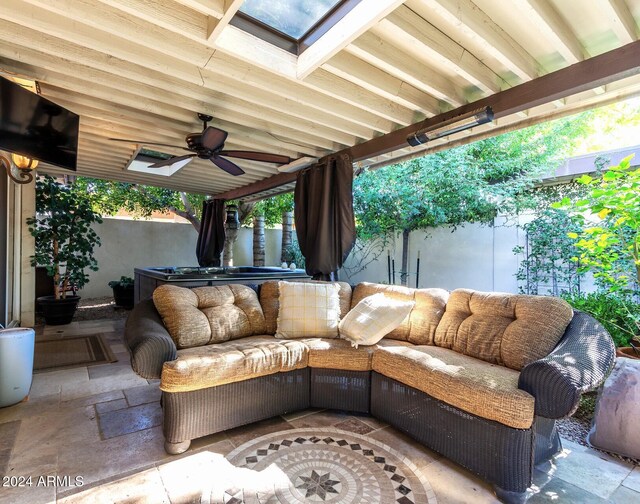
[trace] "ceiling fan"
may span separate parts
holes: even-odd
[[[172,165],[176,163],[187,159],[196,157],[209,160],[218,167],[228,173],[235,176],[245,174],[244,170],[234,163],[226,158],[227,157],[250,160],[261,162],[279,164],[287,164],[291,162],[291,158],[283,155],[272,154],[256,151],[230,150],[224,150],[224,143],[228,135],[226,131],[206,124],[212,120],[212,116],[199,113],[198,117],[203,123],[203,131],[199,133],[192,133],[186,136],[186,147],[161,143],[115,138],[109,139],[115,141],[173,147],[193,152],[190,154],[171,157],[153,164],[148,168],[159,168]]]

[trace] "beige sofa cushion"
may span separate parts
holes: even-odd
[[[373,356],[372,366],[375,371],[424,392],[432,397],[469,413],[519,429],[531,428],[534,416],[534,397],[522,390],[518,389],[519,372],[505,367],[485,362],[445,348],[430,346],[416,346],[408,347],[397,345],[377,348]]]
[[[403,323],[384,337],[386,338],[407,341],[417,345],[422,344],[433,344],[436,329],[444,313],[449,294],[446,290],[437,288],[423,289],[414,289],[398,286],[362,282],[355,287],[351,301],[352,309],[364,298],[381,292],[387,297],[404,301],[415,301],[415,306]]]
[[[179,350],[177,359],[164,363],[161,378],[160,389],[166,392],[186,392],[245,380],[306,367],[308,363],[308,347],[299,340],[279,340],[270,335],[262,335],[249,337],[234,341]]]
[[[452,291],[446,307],[446,311],[436,331],[435,344],[464,354],[519,370],[529,363],[548,355],[558,343],[573,316],[573,311],[570,305],[561,299],[553,297],[480,292],[464,289]]]
[[[349,341],[340,339],[309,338],[300,340],[309,348],[309,356],[308,361],[309,367],[316,368],[345,370],[350,371],[368,371],[372,370],[372,358],[376,348],[398,346],[414,346],[410,343],[404,341],[383,339],[375,345],[371,346],[362,346],[358,348],[354,348]]]
[[[248,286],[232,284],[212,287],[199,287],[191,289],[168,285],[159,286],[153,293],[154,304],[178,349],[187,348],[265,333],[265,319],[256,292]]]
[[[277,320],[279,312],[279,292],[278,281],[268,281],[260,285],[260,292],[259,299],[265,318],[265,334],[275,334],[277,330]],[[349,310],[351,305],[352,290],[350,285],[345,282],[334,282],[339,286],[340,316],[344,317]],[[322,283],[327,283],[308,280],[302,280],[299,282]]]

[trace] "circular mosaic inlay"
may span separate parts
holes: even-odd
[[[276,504],[318,503],[351,504],[361,503],[372,504],[436,504],[436,498],[427,480],[414,464],[400,453],[373,438],[331,428],[288,430],[266,435],[243,444],[230,453],[226,458],[237,470],[223,496],[211,495],[211,501],[232,504]]]

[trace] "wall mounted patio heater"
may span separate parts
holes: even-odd
[[[472,111],[452,118],[441,123],[421,129],[412,134],[407,137],[407,142],[414,147],[473,127],[493,121],[494,114],[490,106],[481,109]]]

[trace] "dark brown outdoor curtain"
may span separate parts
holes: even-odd
[[[221,266],[221,254],[224,248],[225,234],[225,201],[213,199],[204,201],[200,229],[197,242],[196,251],[198,262],[201,267],[217,267]]]
[[[337,280],[338,269],[342,266],[355,242],[355,225],[353,209],[353,171],[351,158],[347,154],[330,158],[324,163],[320,163],[298,173],[294,197],[294,210],[296,230],[301,251],[305,258],[307,273],[317,280]]]

